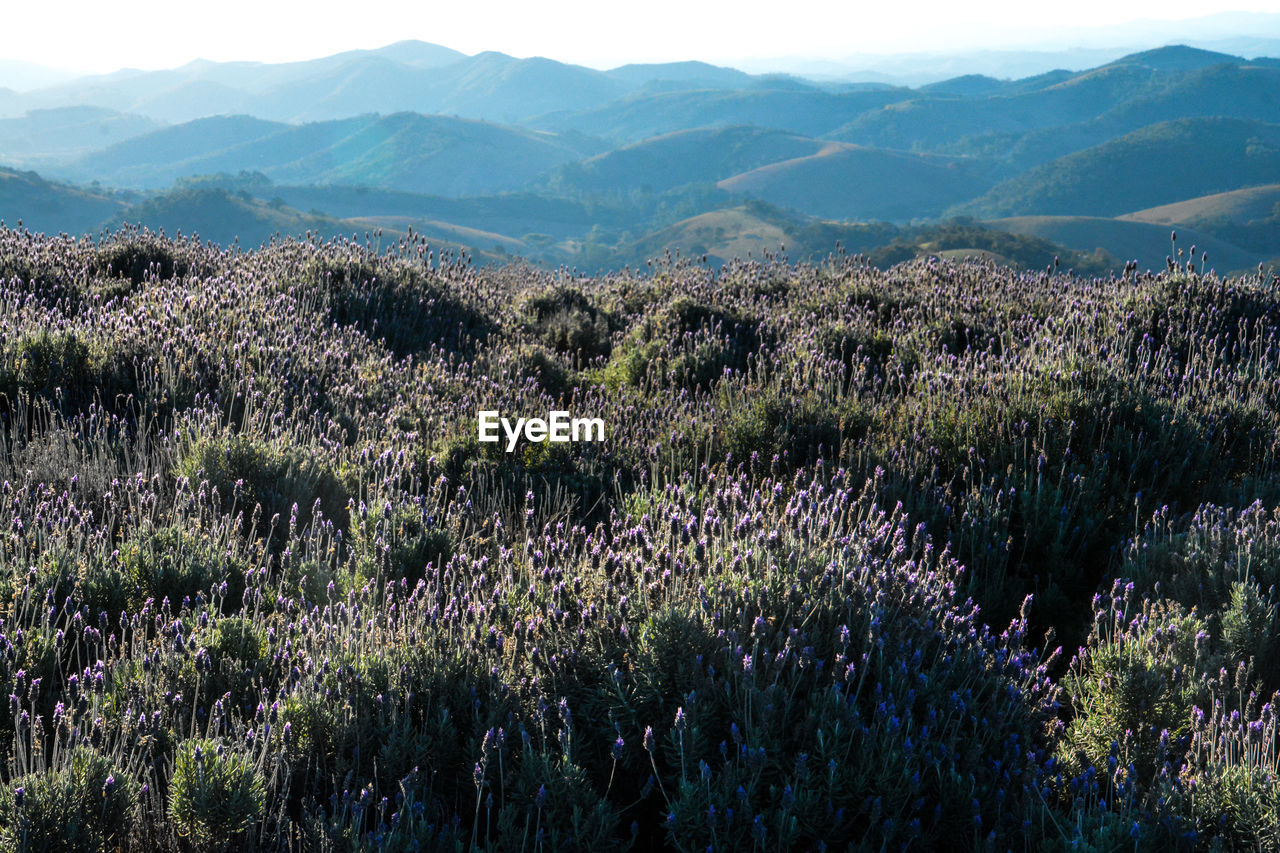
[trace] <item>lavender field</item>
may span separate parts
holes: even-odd
[[[803,266],[773,256],[712,267],[677,259],[590,279],[523,266],[482,267],[416,240],[280,241],[248,253],[126,230],[94,241],[0,230],[0,701],[0,849],[56,851],[159,850],[1255,850],[1280,846],[1276,692],[1280,687],[1280,413],[1280,285],[1267,274],[1224,280],[1176,241],[1168,269],[1104,280],[929,258],[882,271],[851,255]],[[477,441],[477,411],[536,417],[558,409],[605,420],[605,442],[492,444]]]

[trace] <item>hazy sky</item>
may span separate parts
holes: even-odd
[[[652,0],[624,3],[617,0],[451,0],[447,3],[388,0],[319,0],[288,4],[254,0],[191,3],[180,0],[90,1],[45,0],[41,2],[7,2],[0,23],[0,60],[21,60],[82,71],[172,67],[196,58],[278,61],[311,58],[353,48],[370,48],[413,37],[470,53],[494,49],[519,56],[540,55],[604,68],[628,62],[697,58],[716,62],[793,56],[832,58],[910,51],[960,50],[976,47],[1073,47],[1089,39],[1078,31],[1143,19],[1167,20],[1200,17],[1211,11],[1202,0],[1079,0],[1052,4],[1037,0],[786,0]],[[1280,0],[1230,0],[1233,11],[1280,12]]]

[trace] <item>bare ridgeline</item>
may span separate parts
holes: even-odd
[[[678,261],[644,272],[575,279],[525,266],[481,267],[412,239],[379,250],[349,242],[281,241],[256,251],[226,251],[129,230],[94,242],[0,230],[0,676],[9,692],[0,836],[13,849],[1061,849],[1069,845],[1271,848],[1278,828],[1274,691],[1279,687],[1275,585],[1280,578],[1280,289],[1269,274],[1225,279],[1176,261],[1158,273],[1088,279],[988,262],[918,260],[884,271],[840,253],[812,266],[768,258],[716,268]],[[607,425],[602,441],[537,441],[540,430],[516,429],[515,448],[484,440],[484,413],[576,413]]]

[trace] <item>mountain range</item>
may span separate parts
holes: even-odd
[[[1239,56],[1177,45],[1141,51],[1081,71],[1055,70],[1011,80],[971,72],[913,88],[876,82],[822,81],[687,62],[598,69],[489,52],[469,56],[435,44],[406,43],[284,64],[195,62],[165,71],[119,71],[0,95],[0,218],[38,230],[78,232],[128,222],[246,244],[296,232],[416,231],[488,258],[520,254],[536,262],[594,267],[644,262],[645,253],[673,247],[717,261],[786,244],[793,256],[822,256],[840,242],[890,258],[912,249],[1042,256],[1040,241],[1092,268],[1163,265],[1172,226],[1199,233],[1223,270],[1251,268],[1280,256],[1280,58]]]

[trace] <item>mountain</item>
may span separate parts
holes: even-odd
[[[686,130],[655,137],[560,167],[547,181],[556,192],[572,195],[628,193],[633,191],[660,192],[690,183],[711,183],[769,164],[817,153],[826,143],[784,132],[747,126],[725,128]]]
[[[151,117],[166,123],[179,123],[212,116],[258,112],[257,105],[252,98],[242,91],[212,80],[197,79],[179,82],[171,87],[148,93],[128,102],[126,107],[129,112]]]
[[[358,185],[444,195],[482,194],[517,189],[550,169],[598,150],[584,140],[503,127],[473,120],[403,113],[387,116],[370,116],[293,126],[240,117],[201,120],[166,129],[119,144],[79,160],[62,170],[63,174],[84,180],[92,177],[135,188],[164,188],[181,177],[221,172],[260,171],[272,180],[286,183]]]
[[[206,162],[231,149],[262,139],[286,133],[292,129],[290,125],[244,116],[228,116],[201,119],[162,129],[123,141],[87,155],[58,170],[72,179],[97,180],[118,185],[142,188],[164,188],[183,175],[219,170],[186,165]]]
[[[373,55],[418,68],[439,68],[465,60],[468,55],[447,47],[418,40],[403,40],[377,49],[364,51],[351,51],[337,56]]]
[[[627,87],[598,71],[539,58],[520,59],[489,51],[440,67],[409,66],[378,55],[356,57],[255,95],[246,102],[246,111],[256,115],[290,121],[326,120],[371,112],[390,113],[404,111],[451,115],[512,123],[549,111],[592,107],[622,95]]]
[[[1013,94],[999,94],[975,98],[950,96],[915,98],[888,105],[884,109],[865,112],[828,134],[828,138],[881,147],[935,150],[954,145],[957,139],[1013,133],[1017,134],[1089,120],[1147,90],[1158,72],[1145,66],[1114,65],[1075,75],[1047,86]]]
[[[548,170],[582,156],[582,151],[553,136],[512,129],[477,121],[405,113],[376,118],[341,141],[266,172],[275,179],[295,183],[363,185],[445,195],[476,195],[518,189]]]
[[[246,62],[215,62],[207,60],[196,60],[176,70],[188,80],[210,82],[252,95],[267,92],[285,85],[327,74],[336,69],[365,61],[386,61],[417,69],[437,68],[464,60],[467,55],[449,48],[420,41],[408,40],[372,50],[351,50],[312,60],[278,63]]]
[[[8,227],[16,227],[19,221],[31,231],[80,233],[97,230],[105,221],[124,207],[124,201],[112,194],[47,181],[35,173],[0,168],[0,218]]]
[[[764,166],[718,182],[721,189],[822,218],[837,219],[903,221],[937,215],[960,200],[969,199],[991,185],[991,164],[985,161],[878,149],[835,142],[826,144],[815,153]]]
[[[271,64],[195,61],[177,69],[144,72],[131,70],[82,78],[0,100],[0,108],[6,111],[90,104],[174,123],[212,115],[240,113],[289,122],[343,118],[364,113],[409,111],[444,114],[512,123],[550,112],[587,110],[649,86],[747,85],[749,75],[698,63],[623,67],[607,73],[540,57],[518,58],[491,51],[470,56],[422,42],[402,42],[372,51],[351,51],[304,62]]]
[[[678,87],[684,89],[722,89],[745,88],[753,84],[753,76],[739,70],[717,66],[702,62],[690,61],[652,64],[630,64],[617,67],[606,72],[607,76],[622,83],[632,90],[649,89],[668,89]]]
[[[624,95],[628,87],[605,73],[540,57],[518,59],[501,53],[485,52],[440,70],[432,86],[438,97],[438,106],[432,111],[509,122],[519,121],[552,111],[587,109]]]
[[[919,87],[918,91],[930,96],[971,98],[984,97],[1005,93],[1010,81],[997,79],[983,74],[967,74]]]
[[[1012,167],[1020,170],[1043,164],[1058,157],[1088,148],[1149,125],[1177,118],[1214,117],[1234,117],[1280,123],[1280,66],[1273,68],[1253,63],[1246,65],[1214,65],[1169,78],[1152,85],[1145,93],[1125,101],[1085,122],[1045,128],[1027,133],[1005,147]]]
[[[150,119],[94,107],[73,107],[69,108],[31,111],[19,118],[0,119],[0,161],[15,166],[40,166],[47,162],[55,162],[82,155],[92,150],[155,131],[160,126]]]
[[[1164,72],[1180,72],[1200,70],[1224,64],[1237,64],[1244,61],[1242,57],[1181,44],[1167,46],[1129,54],[1103,67],[1135,66]]]
[[[0,161],[40,170],[9,180],[8,211],[46,211],[59,198],[64,219],[45,218],[41,227],[77,229],[130,215],[171,230],[185,219],[206,235],[237,235],[250,242],[281,229],[414,231],[497,254],[515,251],[547,264],[606,265],[656,248],[664,240],[717,257],[782,236],[807,257],[823,257],[835,239],[895,256],[973,250],[1035,267],[1046,251],[1039,236],[1078,251],[1077,268],[1099,270],[1115,259],[1155,257],[1172,225],[1212,242],[1217,263],[1280,255],[1280,209],[1269,188],[1280,183],[1280,61],[1179,44],[1125,55],[1119,50],[1095,67],[1007,79],[980,62],[915,90],[875,83],[758,75],[699,62],[626,65],[606,70],[490,52],[469,56],[438,45],[410,41],[296,63],[196,62],[163,71],[122,70],[26,92],[0,90],[0,110],[19,107],[19,116],[0,122]],[[947,215],[1008,221],[1027,233],[1001,239],[969,223],[938,223]],[[49,179],[128,188],[109,192],[52,183]],[[68,214],[77,197],[86,210]]]
[[[1193,118],[1159,123],[1091,148],[1062,157],[1003,182],[973,201],[956,207],[952,213],[991,218],[1025,215],[1065,215],[1114,216],[1199,195],[1280,181],[1280,125],[1230,118]]]
[[[814,88],[788,88],[739,90],[704,90],[633,95],[590,110],[546,114],[531,122],[529,126],[556,131],[572,130],[624,143],[692,128],[749,125],[786,131],[806,136],[822,136],[861,114],[910,97],[910,90],[882,89],[835,93]]]

